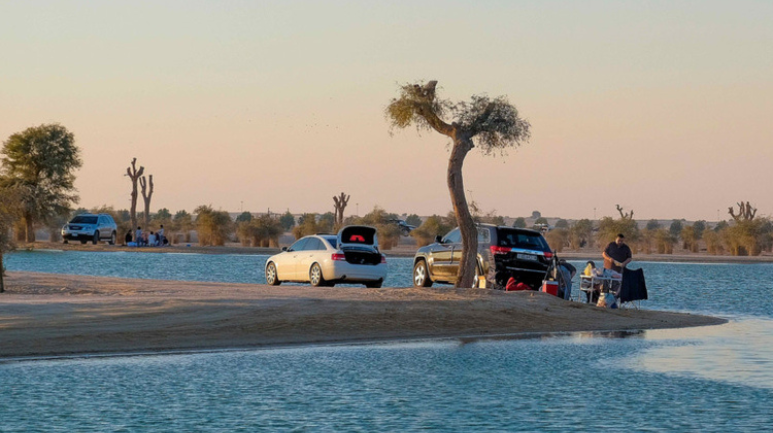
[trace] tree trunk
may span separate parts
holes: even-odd
[[[30,215],[25,215],[25,218],[26,236],[25,240],[27,243],[31,243],[35,242],[35,236],[34,225],[32,219]]]
[[[456,136],[454,140],[448,166],[447,181],[454,211],[461,234],[462,240],[462,252],[456,284],[456,288],[468,288],[473,287],[473,282],[477,261],[477,251],[478,247],[477,236],[477,228],[471,215],[465,195],[462,172],[464,159],[473,146],[471,138]]]

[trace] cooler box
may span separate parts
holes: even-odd
[[[558,288],[559,286],[557,281],[543,281],[543,283],[541,291],[547,293],[548,293],[554,296],[558,296]]]

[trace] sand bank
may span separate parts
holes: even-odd
[[[725,322],[721,319],[697,315],[630,309],[614,310],[602,309],[576,302],[566,302],[546,294],[531,292],[508,293],[477,289],[457,290],[449,287],[384,289],[342,288],[314,288],[307,286],[280,286],[125,279],[16,272],[10,272],[7,278],[8,291],[0,296],[0,358],[81,354],[261,347],[273,345],[489,335],[543,332],[651,329],[712,325]]]

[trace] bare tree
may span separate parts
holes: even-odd
[[[130,215],[132,228],[130,229],[133,231],[137,229],[136,206],[137,205],[138,191],[137,187],[138,179],[143,175],[144,171],[144,167],[140,166],[139,170],[136,169],[136,158],[132,158],[131,167],[127,167],[127,176],[131,179],[132,183],[131,202]]]
[[[519,117],[517,109],[503,96],[492,99],[486,96],[473,95],[470,102],[453,103],[436,98],[436,80],[425,83],[401,85],[399,98],[392,99],[386,110],[386,117],[390,120],[392,128],[402,129],[414,124],[418,130],[433,130],[450,138],[452,142],[451,152],[447,170],[447,182],[455,216],[462,236],[462,254],[456,287],[471,287],[476,266],[477,244],[477,230],[466,199],[462,174],[463,163],[467,153],[477,145],[487,156],[497,152],[504,154],[508,147],[516,147],[529,138],[530,123]],[[455,119],[450,123],[442,119],[447,114]]]
[[[343,192],[338,196],[333,196],[335,211],[335,225],[338,229],[343,226],[344,218],[344,211],[349,202],[350,196]]]
[[[144,203],[144,217],[143,226],[147,228],[149,226],[150,216],[150,204],[152,195],[154,190],[153,175],[149,175],[150,176],[146,179],[145,175],[140,178],[141,192],[143,197]]]
[[[749,221],[754,219],[757,209],[752,207],[749,201],[745,203],[742,201],[736,204],[739,206],[739,212],[736,216],[733,206],[729,207],[729,213],[733,219],[737,222],[743,220]]]
[[[624,208],[623,208],[618,204],[615,206],[620,214],[622,220],[623,219],[633,220],[633,217],[634,213],[632,209],[629,213],[624,213]]]

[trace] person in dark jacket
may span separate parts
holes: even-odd
[[[619,273],[622,273],[622,269],[632,261],[632,254],[631,250],[624,242],[624,234],[618,234],[616,240],[608,245],[602,253],[604,260],[604,268],[612,270]]]

